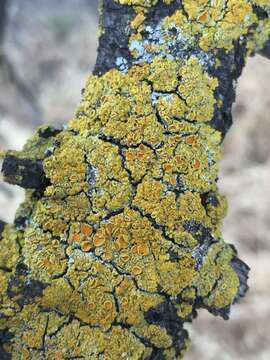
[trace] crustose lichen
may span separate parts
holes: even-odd
[[[8,151],[4,154],[3,170],[4,180],[26,187],[26,198],[18,210],[14,224],[8,225],[0,222],[0,354],[3,359],[147,359],[181,359],[188,346],[188,334],[182,325],[194,317],[198,308],[202,308],[228,319],[230,305],[245,293],[248,268],[237,256],[235,248],[222,240],[221,228],[227,205],[217,188],[218,168],[223,138],[230,125],[230,111],[233,98],[233,84],[239,75],[246,56],[262,48],[270,33],[268,0],[217,1],[169,0],[109,0],[104,2],[103,15],[109,16],[111,10],[120,23],[108,29],[103,21],[100,56],[105,56],[97,72],[88,79],[74,119],[70,121],[65,129],[57,130],[47,126],[40,127],[20,152]],[[123,53],[117,54],[108,46],[102,53],[102,41],[110,41],[123,28],[128,30]]]

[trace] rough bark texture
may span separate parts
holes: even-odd
[[[181,359],[187,348],[189,336],[183,324],[193,319],[201,307],[228,320],[231,306],[246,294],[248,267],[238,258],[236,249],[223,241],[221,233],[222,220],[226,212],[226,201],[217,189],[218,167],[223,139],[232,122],[231,107],[235,97],[235,85],[248,56],[264,48],[270,32],[269,2],[264,0],[235,0],[218,2],[190,0],[104,0],[102,6],[100,46],[94,74],[88,79],[74,119],[62,131],[47,127],[39,128],[21,152],[7,151],[2,171],[6,180],[26,188],[26,201],[18,208],[14,225],[0,224],[0,280],[1,287],[0,316],[1,358],[24,359]]]
[[[270,59],[270,37],[267,42],[266,42],[264,47],[263,48],[260,52],[260,54],[261,54],[269,59]]]

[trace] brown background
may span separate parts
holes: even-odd
[[[234,125],[225,142],[224,153],[219,184],[222,192],[228,196],[230,206],[229,213],[224,226],[224,237],[226,241],[236,245],[242,258],[251,266],[250,281],[250,290],[242,304],[234,307],[229,321],[224,321],[201,310],[199,319],[188,325],[193,343],[186,360],[242,360],[270,360],[270,354],[270,115],[270,62],[258,56],[249,60],[238,86],[237,101],[234,110]],[[0,68],[0,148],[8,148],[19,149],[32,132],[33,128],[43,123],[62,124],[71,119],[80,98],[80,91],[94,64],[96,51],[97,33],[97,0],[12,0],[9,9],[9,15],[5,40],[5,53],[9,62]],[[23,193],[20,189],[0,183],[0,218],[11,222],[18,204],[23,198]]]

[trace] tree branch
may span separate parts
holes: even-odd
[[[260,52],[260,54],[269,59],[270,59],[270,37],[269,39],[266,43],[264,47]]]
[[[203,2],[172,0],[103,0],[98,56],[94,74],[88,80],[75,116],[61,132],[37,131],[16,159],[5,158],[4,171],[9,182],[22,184],[31,173],[33,188],[42,187],[38,195],[30,191],[16,214],[15,225],[7,227],[0,244],[0,269],[5,284],[3,304],[6,318],[5,333],[11,328],[14,333],[3,339],[1,350],[13,357],[20,353],[32,354],[37,358],[110,358],[114,360],[125,358],[154,360],[161,359],[180,359],[187,349],[188,334],[183,325],[195,317],[201,307],[228,320],[232,304],[238,301],[247,291],[248,266],[238,259],[236,249],[223,241],[221,234],[222,223],[226,212],[226,201],[217,188],[218,170],[217,164],[221,156],[222,142],[232,122],[231,110],[235,95],[235,84],[241,73],[247,57],[260,47],[269,31],[268,26],[263,26],[269,18],[269,8],[256,1]],[[26,169],[25,162],[17,159],[31,159],[31,169]]]

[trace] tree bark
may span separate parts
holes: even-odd
[[[270,59],[270,37],[267,42],[266,42],[264,47],[260,52],[260,54],[269,59]]]
[[[231,308],[247,291],[248,266],[239,259],[235,247],[223,241],[221,233],[222,222],[226,212],[226,200],[219,193],[217,185],[218,167],[223,140],[232,122],[231,108],[235,97],[235,85],[248,56],[263,48],[269,33],[269,6],[262,1],[248,0],[202,4],[192,0],[103,0],[100,21],[101,32],[96,66],[83,91],[82,99],[73,120],[61,131],[46,127],[39,128],[20,153],[9,151],[5,154],[3,173],[6,180],[27,188],[26,199],[17,212],[14,226],[1,224],[0,272],[4,282],[0,323],[2,340],[1,353],[7,358],[23,354],[31,358],[156,359],[181,359],[188,346],[188,334],[184,327],[185,322],[191,322],[201,307],[228,320]]]

